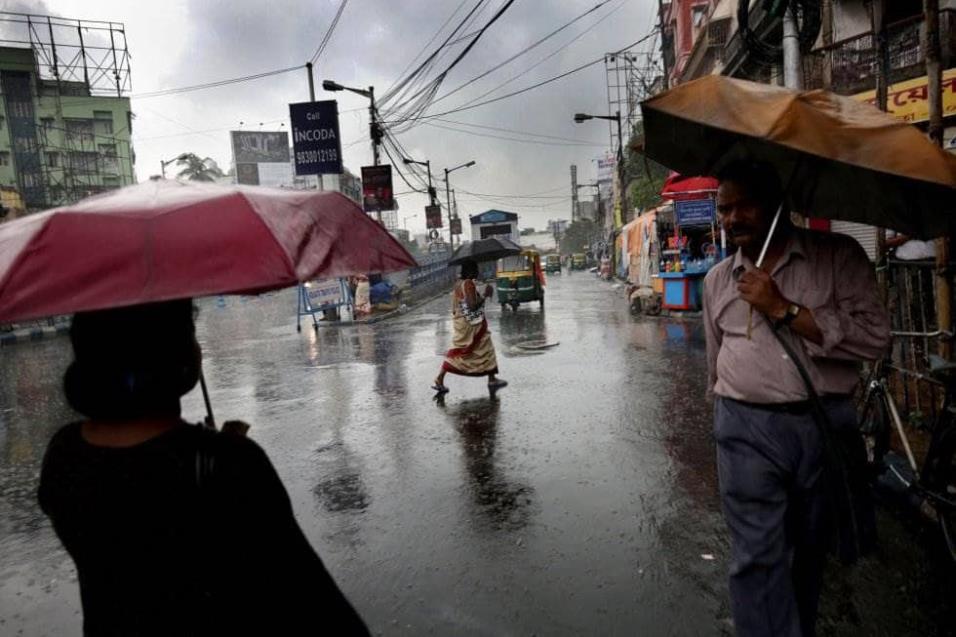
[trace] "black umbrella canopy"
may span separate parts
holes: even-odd
[[[509,256],[513,256],[521,253],[522,247],[507,239],[500,237],[493,237],[464,243],[456,250],[449,261],[449,265],[459,265],[467,261],[483,262],[492,261]]]

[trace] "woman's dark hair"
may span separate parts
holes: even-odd
[[[739,159],[730,162],[720,169],[716,178],[721,182],[732,182],[743,187],[749,196],[769,214],[773,214],[780,205],[784,195],[779,176],[775,168],[770,163],[752,160]]]
[[[79,313],[74,316],[70,333],[75,358],[64,375],[64,388],[67,401],[77,411],[95,420],[123,420],[149,416],[179,415],[179,398],[198,383],[201,357],[195,334],[192,301],[187,299],[105,310]]]
[[[478,277],[479,272],[478,265],[476,261],[469,260],[462,263],[460,269],[460,277],[463,279],[474,279]]]

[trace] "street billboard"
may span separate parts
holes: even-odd
[[[284,131],[267,132],[257,131],[231,131],[231,136],[233,155],[236,164],[277,163],[288,163],[290,159],[288,133]]]
[[[442,221],[441,208],[439,205],[430,205],[425,207],[426,221],[426,228],[430,229],[443,227]]]
[[[381,165],[377,166],[365,166],[361,168],[363,196],[363,207],[366,212],[373,212],[395,209],[392,181],[391,165]]]
[[[296,175],[342,174],[343,170],[337,106],[335,99],[311,102],[289,104],[293,140],[295,171]]]
[[[451,219],[450,224],[450,231],[452,235],[462,235],[462,222],[459,216]]]
[[[284,131],[230,131],[237,183],[245,185],[278,185],[271,183],[271,176],[275,171],[263,167],[267,165],[283,164],[288,165],[290,161],[288,133]],[[263,181],[263,175],[268,176]]]
[[[612,180],[617,161],[616,155],[612,153],[607,153],[605,156],[597,158],[597,181],[599,182]]]

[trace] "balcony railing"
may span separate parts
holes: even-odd
[[[853,94],[874,89],[880,68],[878,38],[873,32],[867,33],[815,50],[804,57],[804,79],[806,88],[828,87],[835,92],[843,94]],[[912,19],[888,25],[886,29],[887,67],[889,83],[899,82],[925,74],[925,49],[922,32],[923,22],[921,15]],[[952,32],[956,25],[956,10],[947,9],[940,12],[940,27],[944,64],[950,63],[954,57]]]

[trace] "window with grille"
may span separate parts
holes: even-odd
[[[0,153],[0,166],[10,166],[10,153],[5,151]]]
[[[96,172],[97,168],[98,153],[94,152],[72,151],[68,155],[70,169],[78,173],[89,173]]]
[[[119,167],[117,159],[116,144],[99,144],[98,146],[101,157],[103,170],[107,172],[111,172],[115,173],[119,172]]]
[[[94,131],[93,120],[85,119],[65,119],[65,125],[68,137],[71,141],[83,143],[93,143]]]
[[[59,153],[55,152],[46,152],[47,166],[51,168],[58,168],[60,164]]]
[[[111,111],[94,111],[94,132],[98,135],[112,135],[114,131],[113,126],[113,116]]]

